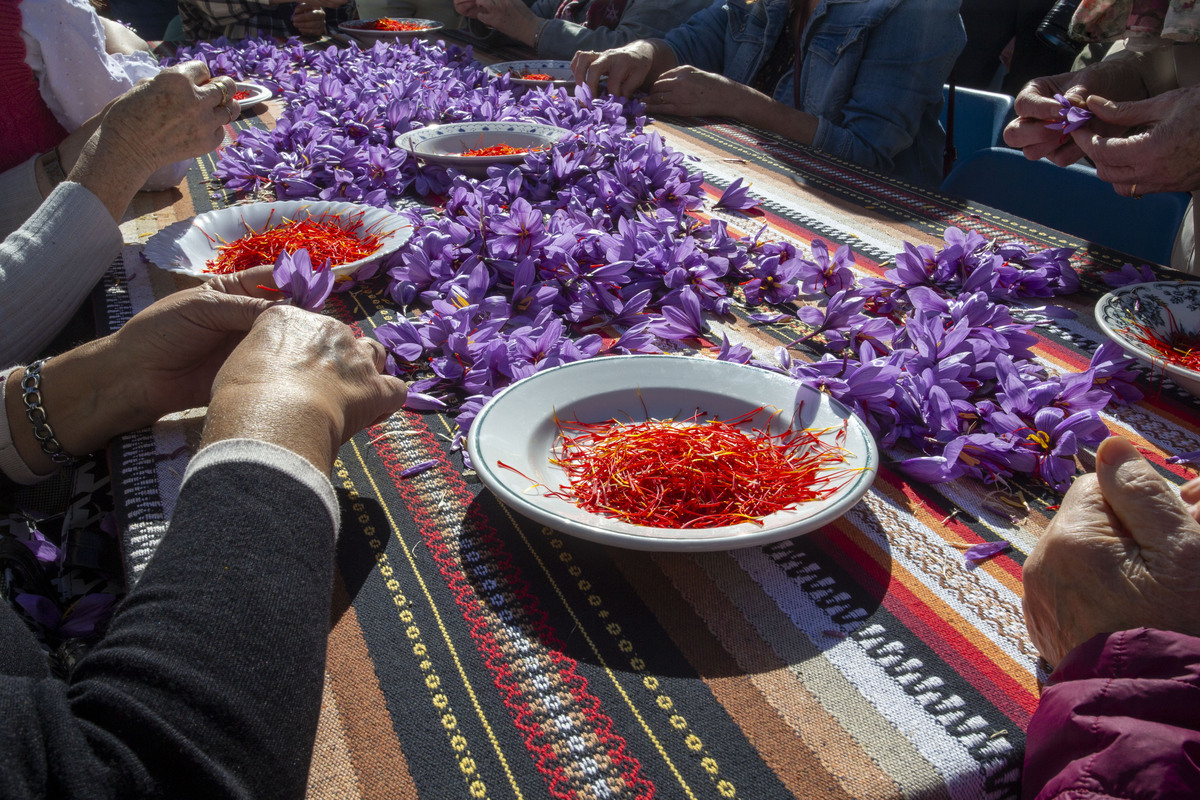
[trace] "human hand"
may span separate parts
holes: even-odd
[[[227,359],[215,378],[204,436],[205,444],[223,439],[245,437],[262,439],[295,451],[325,471],[331,467],[337,449],[356,432],[391,415],[405,403],[406,383],[385,373],[387,350],[375,339],[356,338],[348,326],[333,319],[290,306],[275,306],[259,316],[250,332]]]
[[[296,4],[292,16],[292,22],[301,36],[310,37],[320,37],[326,33],[326,13],[324,8],[316,3],[303,2]]]
[[[739,118],[738,109],[749,94],[757,94],[754,89],[720,75],[685,65],[664,72],[650,87],[645,101],[648,112],[681,116],[723,116]]]
[[[1024,565],[1024,612],[1032,641],[1049,663],[1058,664],[1071,650],[1098,634],[1146,626],[1200,636],[1200,525],[1177,498],[1169,484],[1121,437],[1106,439],[1097,450],[1097,473],[1079,477],[1065,496],[1060,509]]]
[[[1193,518],[1200,522],[1200,477],[1197,477],[1185,484],[1181,489],[1180,495],[1184,503],[1187,504],[1189,512]]]
[[[1084,155],[1072,137],[1064,138],[1060,131],[1045,127],[1058,120],[1061,106],[1054,94],[1064,95],[1076,105],[1084,105],[1092,94],[1130,100],[1140,82],[1133,79],[1128,68],[1121,62],[1100,62],[1077,72],[1038,78],[1026,84],[1017,95],[1014,104],[1015,119],[1006,126],[1003,134],[1005,143],[1021,150],[1030,161],[1045,158],[1060,166],[1066,166],[1079,160]],[[1120,132],[1093,118],[1085,129],[1107,133]]]
[[[130,406],[124,413],[133,429],[148,426],[168,413],[207,405],[216,373],[262,312],[274,305],[277,295],[258,286],[274,287],[271,266],[263,266],[238,273],[218,276],[198,287],[171,294],[138,313],[109,339],[107,373],[120,378],[122,392]]]
[[[607,89],[613,96],[630,97],[656,76],[652,74],[656,58],[655,45],[647,40],[638,40],[620,47],[601,52],[591,51],[578,51],[570,62],[575,84],[586,84],[595,96],[598,92],[599,82],[607,77]]]
[[[490,27],[527,45],[532,46],[534,36],[543,19],[539,17],[521,0],[474,0],[474,7],[469,16]]]
[[[1115,103],[1094,94],[1088,98],[1088,106],[1095,118],[1120,134],[1104,136],[1091,129],[1080,129],[1072,133],[1075,143],[1095,165],[1098,177],[1112,184],[1119,195],[1132,196],[1155,192],[1182,191],[1188,192],[1200,189],[1200,139],[1194,133],[1200,129],[1200,88],[1190,87],[1170,91],[1145,100]]]
[[[478,10],[478,6],[475,0],[454,0],[454,9],[459,15],[470,18],[475,18]]]

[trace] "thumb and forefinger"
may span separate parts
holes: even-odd
[[[1125,438],[1111,437],[1101,443],[1097,451],[1096,477],[1105,501],[1124,528],[1140,547],[1152,550],[1161,548],[1182,530],[1194,530],[1198,526],[1176,495],[1171,486]]]

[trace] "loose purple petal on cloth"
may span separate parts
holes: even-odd
[[[743,179],[739,177],[728,186],[716,204],[717,206],[734,210],[747,210],[758,205],[760,201],[749,195],[749,185],[743,186]]]
[[[1200,451],[1194,451],[1190,452],[1185,452],[1170,456],[1165,459],[1167,463],[1176,464],[1186,463],[1193,464],[1200,464]]]
[[[107,619],[116,600],[114,595],[107,593],[95,593],[83,597],[68,610],[58,631],[61,636],[69,638],[87,636],[94,633],[98,624]]]
[[[425,394],[419,392],[409,391],[405,399],[404,407],[410,410],[421,411],[442,410],[447,408],[447,404],[443,401],[431,395]]]
[[[968,561],[975,563],[979,563],[1003,551],[1011,546],[1009,542],[1005,541],[997,541],[995,542],[987,542],[975,545],[969,548],[963,553],[963,557]]]
[[[439,463],[435,460],[428,460],[406,468],[400,472],[400,478],[407,478],[419,474],[428,470],[434,467]]]

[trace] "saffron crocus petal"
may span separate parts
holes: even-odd
[[[1200,464],[1200,451],[1192,451],[1177,454],[1170,456],[1165,459],[1167,463],[1176,464],[1186,463],[1195,464]]]
[[[406,468],[400,472],[399,477],[406,478],[422,473],[434,467],[438,464],[438,460],[428,460]]]
[[[749,195],[749,185],[743,186],[743,179],[739,177],[728,186],[716,204],[717,206],[740,211],[747,210],[759,205],[759,201]]]
[[[98,625],[110,616],[117,597],[108,593],[94,593],[84,597],[68,609],[58,630],[59,635],[67,638],[88,636],[94,633]]]
[[[438,398],[428,394],[412,391],[408,391],[404,405],[406,409],[418,411],[435,411],[447,409],[447,404]]]
[[[40,595],[20,593],[15,596],[16,603],[22,607],[35,621],[50,630],[57,630],[61,619],[61,615],[57,605],[50,599]]]
[[[1001,540],[1002,541],[986,542],[975,545],[964,551],[963,556],[967,561],[974,563],[979,563],[1003,551],[1011,546],[1009,542]]]
[[[44,564],[50,564],[57,563],[63,552],[57,546],[38,535],[35,539],[22,542],[26,547],[31,550],[38,561]]]

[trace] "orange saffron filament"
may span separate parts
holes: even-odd
[[[379,249],[381,235],[364,228],[359,214],[347,224],[334,215],[295,221],[285,220],[283,224],[266,228],[261,231],[250,230],[248,234],[232,242],[223,243],[217,247],[217,256],[207,261],[204,272],[216,274],[228,274],[265,264],[274,264],[281,253],[291,254],[300,249],[307,249],[312,263],[318,270],[328,259],[334,268],[364,258]]]
[[[1131,321],[1131,325],[1120,332],[1142,343],[1157,353],[1165,363],[1200,372],[1200,333],[1189,333],[1180,330],[1178,324],[1169,308],[1163,307],[1168,316],[1169,331],[1165,336],[1141,322]]]
[[[699,414],[682,421],[654,420],[626,424],[613,420],[601,423],[559,422],[559,438],[551,461],[565,471],[569,482],[548,495],[571,501],[585,510],[637,525],[659,528],[709,528],[751,522],[761,524],[765,517],[805,502],[824,499],[841,489],[857,470],[845,468],[847,451],[836,444],[844,428],[821,430],[791,430],[776,434],[756,429],[745,430],[759,409],[728,421],[705,419]]]
[[[402,31],[406,32],[426,30],[431,26],[416,23],[387,18],[381,18],[363,24],[362,28],[367,30],[388,31]]]
[[[501,143],[480,149],[474,149],[463,151],[462,156],[498,156],[522,154],[530,152],[530,148],[518,148]]]

